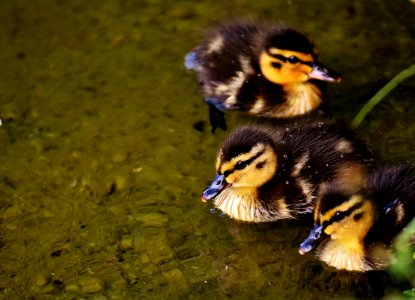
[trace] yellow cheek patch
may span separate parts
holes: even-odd
[[[307,78],[308,78],[308,74],[312,72],[313,70],[314,69],[310,66],[303,64],[299,64],[295,65],[291,65],[293,69],[294,67],[298,73],[299,72],[302,75],[307,74]]]
[[[231,174],[226,177],[226,181],[231,184],[237,181],[239,176],[238,177],[238,173],[236,172],[235,172]]]
[[[323,231],[328,235],[332,235],[333,231],[333,227],[334,226],[330,225]]]
[[[362,237],[365,236],[372,226],[373,225],[375,216],[374,215],[375,208],[374,208],[372,203],[368,201],[366,201],[360,212],[365,214],[363,218],[362,218],[357,222],[359,226],[358,232],[356,232],[356,234],[360,234]]]
[[[270,55],[265,51],[261,55],[259,60],[261,71],[265,78],[274,83],[283,85],[288,84],[303,82],[307,81],[309,79],[308,74],[312,71],[312,67],[309,66],[302,63],[298,63],[292,64],[288,62],[279,59]],[[312,62],[312,56],[306,59],[302,61],[308,62]],[[275,66],[276,63],[282,66],[279,68]],[[302,58],[305,54],[300,53]],[[283,57],[289,57],[288,55]]]
[[[280,79],[278,79],[281,83],[282,84],[289,84],[303,82],[307,81],[309,78],[307,74],[311,72],[311,68],[307,66],[301,64],[293,65],[287,63],[285,64],[284,64],[280,72]]]

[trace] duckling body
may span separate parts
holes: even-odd
[[[316,248],[316,254],[319,259],[336,268],[352,271],[365,271],[385,269],[391,262],[393,258],[392,244],[395,238],[415,216],[415,170],[413,166],[407,165],[401,165],[379,169],[368,177],[367,187],[356,191],[346,190],[334,184],[325,187],[317,202],[314,214],[315,225],[309,236],[300,246],[299,253],[303,254]]]
[[[234,130],[223,143],[218,152],[216,165],[217,175],[210,185],[202,194],[202,201],[213,200],[213,205],[232,218],[243,221],[252,222],[270,222],[282,219],[295,219],[306,213],[311,213],[315,199],[322,184],[335,180],[345,185],[355,186],[362,183],[365,172],[365,166],[372,161],[372,153],[364,143],[356,137],[353,131],[339,123],[331,122],[317,122],[290,128],[275,128],[256,126],[247,126]]]
[[[187,55],[185,61],[186,68],[196,71],[203,95],[210,108],[210,119],[213,131],[218,127],[226,130],[226,124],[222,111],[229,111],[236,110],[255,115],[273,118],[290,118],[306,114],[316,109],[322,102],[321,81],[339,81],[340,77],[336,72],[329,70],[318,61],[316,51],[312,43],[303,35],[293,29],[283,26],[248,23],[233,23],[210,31],[200,45]]]

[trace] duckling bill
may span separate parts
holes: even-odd
[[[227,130],[223,111],[240,111],[254,115],[272,118],[290,118],[306,114],[318,108],[323,100],[321,82],[340,82],[340,75],[336,72],[327,68],[318,59],[317,51],[309,39],[294,29],[285,26],[248,23],[232,23],[209,31],[202,42],[185,57],[185,65],[188,69],[196,71],[205,101],[209,106],[211,126],[213,133],[217,127]]]
[[[204,191],[201,196],[202,201],[213,201],[214,206],[234,219],[249,222],[271,222],[283,219],[295,219],[304,214],[312,212],[313,205],[321,185],[331,181],[336,181],[345,186],[360,186],[365,175],[366,166],[372,161],[372,152],[365,143],[357,138],[353,131],[339,123],[329,121],[312,123],[291,128],[274,128],[262,126],[244,126],[233,131],[223,143],[218,152],[216,163],[217,174],[212,182]]]
[[[356,191],[346,190],[335,184],[330,184],[324,188],[315,208],[314,215],[315,224],[309,235],[300,245],[299,253],[304,254],[315,249],[317,257],[329,265],[339,269],[343,269],[351,271],[365,271],[385,269],[393,260],[392,244],[396,237],[415,216],[415,168],[410,165],[401,165],[399,166],[385,167],[376,171],[368,177],[367,187]]]

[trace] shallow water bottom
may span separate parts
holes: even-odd
[[[412,62],[415,49],[414,5],[408,1],[336,1],[328,2],[304,1],[233,1],[223,4],[207,1],[66,1],[39,0],[35,2],[21,0],[0,2],[1,34],[0,119],[0,298],[68,299],[189,298],[282,298],[327,299],[374,298],[398,296],[411,285],[407,280],[397,281],[386,272],[362,274],[336,271],[317,261],[312,255],[300,256],[297,252],[298,246],[309,230],[308,223],[288,222],[266,225],[241,224],[224,217],[199,200],[200,193],[213,176],[216,150],[227,132],[209,133],[206,107],[201,99],[195,77],[183,69],[183,56],[200,41],[201,32],[216,21],[245,15],[282,21],[303,29],[312,37],[319,48],[322,61],[343,73],[343,83],[328,87],[328,111],[336,117],[350,120],[366,100],[393,76]],[[358,130],[373,146],[383,164],[415,159],[414,79],[409,79],[400,86],[371,113]],[[255,120],[236,113],[227,115],[230,127]]]

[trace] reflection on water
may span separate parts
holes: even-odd
[[[344,298],[357,297],[376,298],[384,294],[400,293],[406,284],[395,284],[386,273],[355,274],[335,271],[309,256],[298,256],[297,247],[307,233],[308,224],[284,223],[269,225],[239,224],[210,211],[210,206],[199,201],[199,194],[212,178],[216,148],[226,134],[222,131],[212,136],[207,127],[207,111],[199,93],[195,76],[183,70],[183,57],[199,40],[203,30],[217,21],[245,15],[283,21],[302,29],[311,36],[319,47],[322,60],[343,74],[343,83],[329,87],[329,110],[337,117],[351,119],[364,102],[390,78],[412,63],[415,49],[414,4],[408,1],[250,1],[240,0],[218,5],[216,1],[87,1],[20,1],[0,2],[2,30],[0,34],[2,70],[0,74],[0,219],[0,298],[44,298],[108,297],[120,299],[131,297],[154,298],[182,297],[241,298]],[[382,155],[385,162],[415,160],[414,108],[415,83],[413,79],[407,81],[374,110],[359,130]],[[230,127],[248,118],[233,113],[228,118]]]

